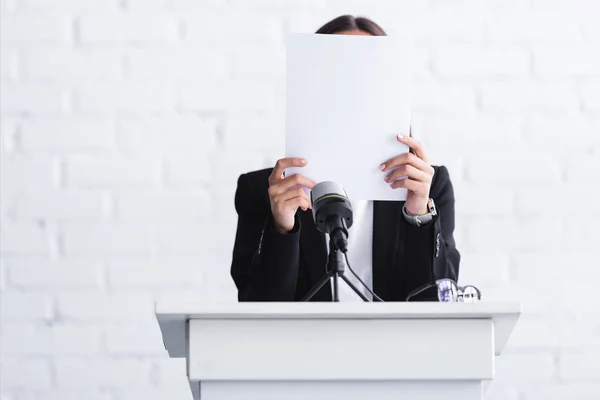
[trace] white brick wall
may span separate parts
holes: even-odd
[[[1,400],[120,400],[189,399],[184,362],[167,359],[153,315],[153,301],[176,297],[198,301],[235,301],[235,295],[228,268],[235,227],[233,192],[239,173],[271,165],[282,154],[281,120],[286,32],[311,31],[340,13],[364,14],[381,23],[391,34],[411,33],[415,42],[414,132],[425,144],[434,162],[447,165],[455,183],[458,245],[463,255],[461,280],[480,285],[487,300],[520,300],[526,310],[497,368],[497,379],[490,388],[488,400],[597,400],[600,396],[600,316],[597,305],[600,229],[594,200],[600,191],[600,3],[596,0],[89,0],[1,0],[1,166],[0,341]]]

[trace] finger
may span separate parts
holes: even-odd
[[[422,171],[431,172],[432,168],[429,164],[414,154],[410,153],[404,153],[386,161],[380,168],[384,172],[389,171],[389,170],[404,164],[412,165],[414,167]]]
[[[306,198],[299,196],[298,197],[294,197],[285,201],[284,205],[286,208],[296,210],[294,209],[300,208],[304,211],[308,210],[310,207],[310,200],[309,202]]]
[[[397,137],[398,141],[407,145],[412,149],[415,155],[427,163],[430,163],[427,155],[421,142],[414,138],[409,136],[399,135]]]
[[[422,182],[418,182],[407,178],[408,179],[397,180],[390,185],[391,188],[396,189],[401,188],[405,188],[412,192],[418,193],[424,184]]]
[[[295,189],[289,190],[279,195],[277,199],[279,201],[286,201],[294,198],[301,197],[305,198],[310,206],[310,198],[308,194],[303,188],[297,188]]]
[[[269,188],[271,196],[275,196],[287,191],[295,186],[301,186],[306,188],[311,189],[317,184],[314,180],[308,178],[303,175],[299,174],[294,175],[286,178],[278,182]]]
[[[300,158],[282,158],[277,161],[274,167],[272,172],[269,177],[269,184],[274,184],[278,181],[283,180],[284,176],[285,169],[292,167],[302,167],[307,164],[307,160]]]
[[[419,182],[429,182],[432,178],[423,171],[419,170],[413,166],[405,164],[397,168],[391,172],[386,176],[385,181],[389,183],[394,181],[402,177],[407,177]]]

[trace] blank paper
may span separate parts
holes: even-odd
[[[408,135],[411,115],[410,70],[410,41],[397,38],[360,36],[302,34],[290,34],[287,43],[286,132],[286,157],[301,157],[309,160],[305,168],[291,168],[286,171],[286,177],[298,172],[318,182],[333,181],[340,183],[346,190],[351,200],[406,200],[406,189],[391,189],[384,180],[385,174],[378,169],[381,163],[394,156],[407,152],[409,148],[396,140],[397,133]]]

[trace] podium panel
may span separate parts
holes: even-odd
[[[276,399],[391,399],[405,398],[457,400],[481,399],[489,381],[494,378],[495,358],[500,355],[521,313],[520,304],[449,303],[261,303],[191,304],[157,304],[156,311],[166,349],[171,357],[186,357],[187,375],[195,399],[261,400]]]

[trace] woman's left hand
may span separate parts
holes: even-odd
[[[384,172],[395,169],[385,176],[385,181],[389,183],[392,188],[407,188],[406,210],[413,215],[421,215],[429,213],[428,206],[429,194],[434,172],[433,167],[429,164],[429,160],[421,143],[415,139],[408,136],[398,135],[396,140],[409,146],[415,154],[410,152],[402,154],[387,161],[379,167]]]

